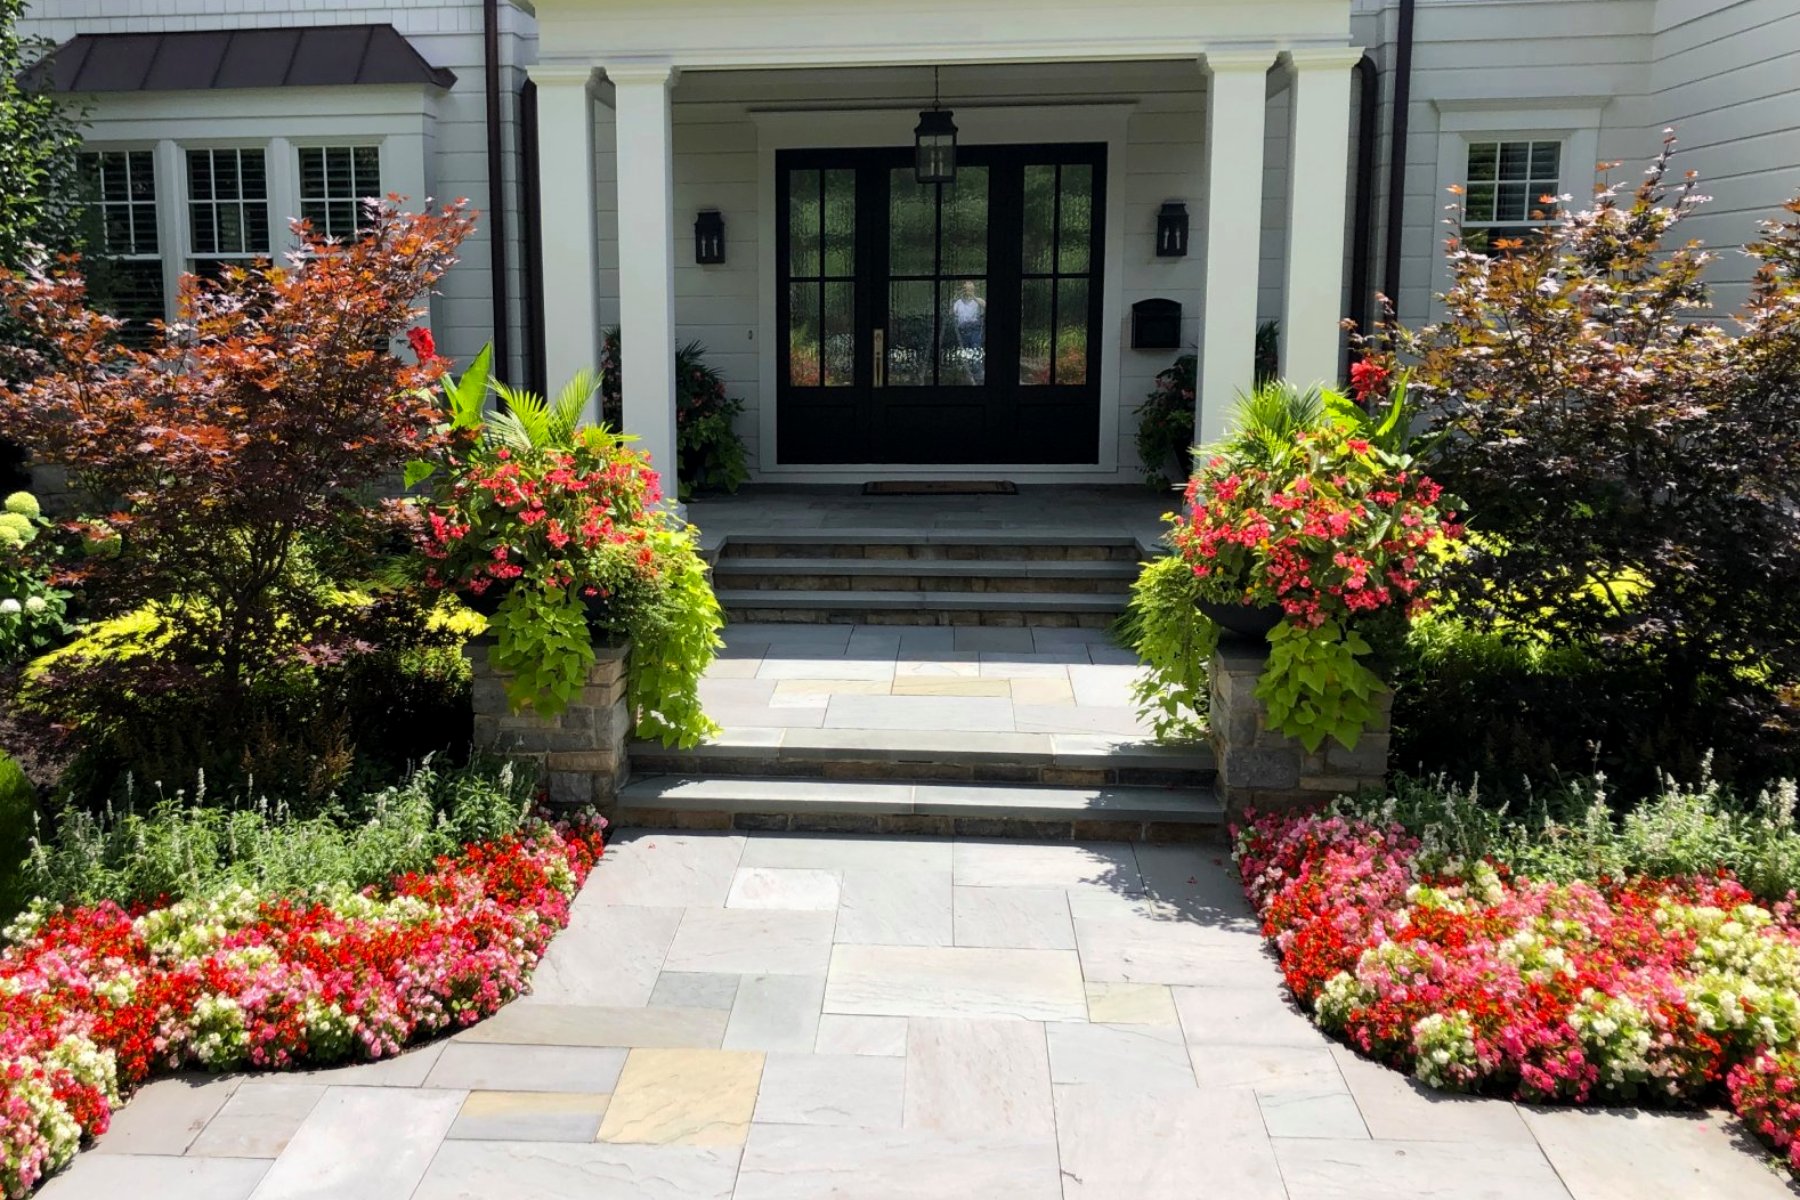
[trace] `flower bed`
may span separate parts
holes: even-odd
[[[1800,1168],[1795,1136],[1800,1130],[1800,928],[1789,900],[1765,906],[1729,874],[1659,878],[1644,875],[1553,883],[1518,876],[1485,859],[1459,861],[1397,824],[1333,811],[1260,817],[1236,834],[1236,858],[1250,899],[1277,949],[1289,989],[1321,1028],[1432,1086],[1544,1102],[1631,1102],[1682,1105],[1715,1101],[1723,1089],[1749,1124]]]
[[[389,1057],[417,1039],[476,1022],[520,994],[549,941],[567,922],[571,899],[602,851],[602,821],[570,824],[531,823],[519,834],[472,844],[425,872],[400,875],[387,889],[339,890],[305,901],[232,888],[203,901],[187,900],[132,912],[110,902],[22,919],[0,961],[0,1195],[19,1197],[72,1156],[84,1137],[102,1133],[122,1096],[154,1074],[192,1066],[213,1070],[289,1067]]]

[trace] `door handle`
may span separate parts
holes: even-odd
[[[872,386],[878,388],[885,387],[886,383],[887,366],[885,358],[885,329],[879,327],[872,330]]]

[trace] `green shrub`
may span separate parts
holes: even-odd
[[[7,921],[29,900],[20,872],[34,833],[37,808],[35,790],[17,763],[4,752],[0,752],[0,923]]]
[[[203,777],[194,791],[128,793],[123,807],[97,815],[69,807],[23,865],[22,875],[26,893],[50,902],[92,903],[108,899],[123,903],[206,896],[227,884],[242,884],[256,890],[292,894],[326,890],[337,884],[357,888],[428,867],[437,856],[454,852],[467,842],[489,839],[516,830],[531,806],[536,780],[509,763],[477,762],[461,770],[446,769],[429,758],[402,782],[301,818],[280,802],[241,793],[223,797],[208,792]]]

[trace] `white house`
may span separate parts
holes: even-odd
[[[1800,185],[1800,8],[1791,0],[924,0],[537,0],[413,0],[373,9],[345,0],[36,0],[26,28],[58,43],[57,84],[86,107],[115,252],[137,261],[135,312],[162,312],[181,271],[207,259],[279,250],[285,217],[301,212],[337,227],[364,193],[470,197],[488,215],[431,309],[440,345],[462,357],[495,337],[507,375],[542,385],[596,361],[604,328],[622,327],[626,424],[665,463],[673,443],[673,349],[696,338],[747,405],[742,430],[757,481],[795,483],[929,477],[1115,483],[1138,480],[1132,413],[1158,372],[1186,349],[1200,354],[1200,429],[1216,433],[1235,393],[1250,382],[1258,324],[1277,321],[1283,372],[1301,381],[1338,376],[1342,317],[1367,318],[1377,291],[1393,295],[1405,320],[1426,320],[1445,277],[1440,246],[1447,187],[1466,184],[1477,231],[1530,225],[1541,193],[1585,195],[1603,158],[1635,171],[1673,125],[1714,203],[1691,229],[1718,246],[1740,243]],[[954,181],[919,182],[914,130],[935,107],[956,127]],[[1749,266],[1730,256],[1716,270],[1723,304],[1740,294]]]

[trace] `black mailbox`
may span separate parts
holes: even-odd
[[[1139,349],[1165,349],[1180,348],[1181,342],[1182,307],[1178,301],[1160,298],[1140,300],[1132,305],[1132,328],[1131,347]]]

